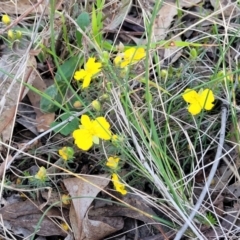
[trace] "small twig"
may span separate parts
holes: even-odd
[[[190,223],[191,223],[197,212],[201,206],[204,199],[209,189],[209,187],[216,172],[222,155],[223,146],[225,139],[226,122],[227,118],[227,107],[228,106],[224,105],[222,107],[220,136],[219,138],[219,142],[216,155],[215,156],[214,162],[207,180],[203,189],[199,197],[197,202],[194,207],[188,219],[183,226],[178,232],[174,240],[180,240],[183,235],[187,229]]]

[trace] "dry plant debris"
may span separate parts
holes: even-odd
[[[240,1],[222,0],[166,0],[162,1],[146,0],[47,1],[43,0],[2,0],[0,4],[0,170],[1,185],[0,192],[1,239],[38,239],[45,240],[51,238],[84,240],[119,239],[159,239],[239,239],[240,159],[240,133],[239,128],[240,80],[239,59],[240,53],[239,28]]]

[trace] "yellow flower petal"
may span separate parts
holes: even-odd
[[[145,57],[146,55],[144,48],[137,48],[133,47],[129,49],[124,52],[125,56],[125,59],[129,59],[131,61],[138,61]]]
[[[146,56],[146,52],[145,52],[144,48],[139,48],[133,47],[128,49],[123,53],[121,53],[116,56],[114,60],[114,64],[123,68],[131,64],[133,64],[139,61],[145,57]]]
[[[118,167],[118,163],[120,159],[121,158],[119,158],[115,156],[113,157],[109,157],[106,163],[106,167],[107,166],[112,169],[116,169]]]
[[[83,87],[83,89],[88,87],[90,85],[91,79],[92,76],[89,74],[87,74],[84,79],[83,82],[82,89]]]
[[[102,65],[101,63],[95,62],[95,58],[89,58],[87,63],[86,64],[85,69],[86,71],[91,77],[99,72],[100,72],[101,69],[100,69]]]
[[[86,69],[91,69],[92,67],[95,63],[95,58],[94,57],[90,57],[87,62],[85,68]]]
[[[127,66],[131,64],[131,61],[129,60],[125,60],[121,62],[120,66],[121,68],[125,68]]]
[[[205,108],[207,110],[211,110],[214,106],[213,102],[214,102],[215,99],[213,93],[210,89],[206,89],[199,94],[200,95],[200,99],[202,107],[203,108]]]
[[[42,167],[39,168],[39,170],[35,176],[36,179],[40,179],[39,180],[44,182],[45,181],[46,181],[47,172],[46,174],[46,168],[42,166]]]
[[[68,156],[66,152],[66,147],[61,148],[63,149],[59,149],[59,151],[58,151],[60,156],[61,156],[62,159],[67,160],[68,160]]]
[[[186,89],[183,94],[182,96],[184,100],[188,103],[196,103],[196,101],[198,101],[199,96],[197,92],[194,90],[190,89]]]
[[[96,118],[93,122],[93,126],[95,135],[102,139],[106,140],[110,140],[111,138],[110,124],[108,122],[104,117],[100,117]]]
[[[84,79],[87,73],[85,70],[81,69],[80,71],[76,71],[74,75],[74,79],[76,80],[80,80]]]
[[[83,127],[87,129],[91,129],[92,127],[92,122],[89,117],[88,115],[82,115],[81,118],[81,123]]]
[[[75,143],[78,147],[79,148],[86,151],[90,149],[92,146],[93,145],[92,136],[88,130],[84,129],[78,129],[73,132],[73,138],[75,139]]]
[[[200,113],[202,109],[201,105],[198,103],[194,104],[190,104],[188,107],[188,111],[193,115],[196,115]]]
[[[72,159],[74,154],[74,151],[72,147],[64,147],[60,149],[59,150],[58,152],[59,154],[63,160],[67,161]]]
[[[125,189],[125,185],[119,181],[117,174],[113,173],[112,176],[112,181],[114,186],[116,190],[117,191],[121,193],[123,195],[127,194],[127,190]]]
[[[117,55],[114,59],[114,63],[116,66],[120,65],[120,64],[122,60],[122,59],[121,55]]]

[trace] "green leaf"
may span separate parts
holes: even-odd
[[[96,10],[93,5],[92,12],[92,28],[94,40],[98,43],[99,46],[101,46],[103,41],[102,39],[102,35],[101,31],[103,26],[102,21],[102,17],[101,10],[96,11]]]
[[[59,133],[59,131],[62,135],[67,136],[70,134],[79,127],[79,118],[75,117],[72,121],[68,122],[64,125],[57,128],[53,130],[55,133]],[[71,116],[73,116],[69,113],[65,113],[61,115],[60,118],[63,121],[67,119]],[[57,121],[55,122],[54,122],[49,126],[53,127],[57,126],[57,125],[62,122],[61,121]]]
[[[59,91],[59,86],[57,86],[54,84],[50,86],[44,91],[44,95],[46,95],[42,97],[40,103],[40,108],[42,112],[49,113],[54,112],[59,109],[59,105],[61,104],[62,96]]]
[[[58,70],[57,71],[55,75],[55,79],[57,82],[61,82],[65,83],[65,79],[66,79],[70,82],[71,79],[74,73],[75,72],[78,65],[79,61],[80,58],[77,56],[73,56],[67,60],[61,65],[60,65]]]
[[[76,21],[76,22],[80,28],[84,31],[85,31],[85,30],[90,24],[90,18],[88,13],[86,12],[82,12],[78,17]],[[76,31],[76,38],[78,46],[81,47],[82,45],[82,33],[78,31]]]

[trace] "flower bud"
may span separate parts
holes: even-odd
[[[80,101],[75,101],[73,104],[74,108],[78,108],[77,109],[81,107],[82,105]]]
[[[93,100],[91,104],[94,110],[99,111],[101,110],[101,104],[98,100],[94,100],[94,102]]]
[[[13,30],[9,29],[11,30],[8,30],[8,39],[12,41],[16,40],[15,39]]]
[[[120,52],[123,52],[124,50],[124,45],[121,41],[117,46],[117,50]]]
[[[198,56],[198,54],[196,48],[191,48],[190,53],[190,59],[195,60]]]
[[[22,38],[22,32],[19,30],[18,29],[15,33],[15,38],[19,40]]]
[[[168,71],[166,69],[162,69],[160,72],[160,74],[162,78],[166,78],[168,74]]]
[[[61,150],[60,148],[58,152],[62,159],[66,161],[73,159],[74,153],[74,151],[72,147],[63,147]]]
[[[2,21],[5,25],[9,25],[11,22],[11,20],[9,16],[5,14],[5,15],[2,16]]]

